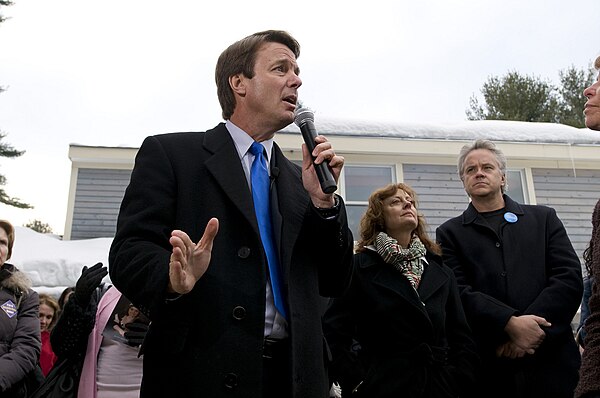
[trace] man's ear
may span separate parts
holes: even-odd
[[[246,89],[245,84],[246,78],[242,73],[238,73],[240,74],[233,75],[229,77],[229,83],[234,93],[240,96],[245,96]]]

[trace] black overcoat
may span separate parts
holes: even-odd
[[[583,290],[581,266],[563,225],[551,207],[518,204],[504,194],[506,211],[516,215],[516,222],[503,221],[500,236],[489,225],[471,203],[463,214],[447,221],[437,229],[437,240],[442,245],[444,261],[455,273],[465,311],[477,343],[484,366],[479,378],[485,391],[499,391],[508,387],[511,396],[543,396],[562,397],[572,396],[576,381],[580,358],[573,336],[570,324],[580,304]],[[545,329],[546,338],[534,355],[516,360],[499,359],[495,357],[495,349],[508,340],[504,327],[512,315],[533,314],[544,318],[553,325]]]
[[[475,348],[460,300],[456,282],[451,270],[442,264],[440,257],[428,252],[426,258],[428,262],[418,288],[418,295],[407,279],[390,264],[386,264],[376,252],[368,250],[355,255],[352,280],[348,291],[340,298],[332,299],[324,317],[324,325],[326,336],[332,350],[331,380],[341,382],[343,396],[355,396],[375,398],[394,397],[425,397],[429,398],[454,397],[466,392],[473,383],[475,368],[478,361]],[[351,347],[358,343],[361,347],[357,354],[353,353]],[[355,394],[350,393],[362,381]]]
[[[177,133],[148,137],[139,150],[132,176],[121,206],[116,235],[110,251],[110,276],[115,286],[151,317],[152,323],[144,345],[144,371],[141,397],[262,397],[262,353],[267,273],[266,259],[261,243],[250,190],[232,139],[223,123],[215,128],[204,133]],[[283,290],[288,306],[294,397],[325,397],[328,389],[324,368],[324,355],[327,351],[322,332],[319,294],[333,296],[340,294],[347,285],[351,269],[352,240],[343,203],[338,217],[323,219],[310,203],[309,197],[302,185],[300,168],[285,158],[278,146],[274,145],[271,166],[278,167],[279,173],[274,182],[276,189],[274,222],[282,270]],[[215,240],[209,268],[190,293],[174,299],[166,296],[171,230],[178,229],[186,231],[195,243],[199,240],[208,221],[213,217],[219,218],[220,228]]]

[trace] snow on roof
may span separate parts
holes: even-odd
[[[481,138],[496,141],[576,144],[600,145],[600,133],[586,128],[582,129],[555,123],[546,123],[490,120],[468,121],[451,124],[407,123],[388,121],[382,122],[327,118],[321,119],[315,116],[315,127],[320,134],[327,135],[334,135],[423,139],[462,140],[474,141]],[[292,124],[282,130],[281,133],[299,133],[299,129],[296,125]]]
[[[28,275],[31,280],[36,291],[59,295],[62,290],[69,286],[73,286],[81,274],[82,266],[91,266],[101,261],[108,266],[108,252],[113,238],[102,238],[64,241],[53,235],[42,234],[25,227],[15,226],[15,239],[12,256],[9,262],[13,264]],[[107,276],[104,281],[110,282]]]
[[[319,134],[327,135],[401,138],[410,139],[427,139],[473,141],[477,139],[488,139],[493,141],[595,145],[600,145],[600,133],[586,128],[580,128],[554,123],[527,122],[496,120],[483,120],[444,124],[438,123],[421,123],[393,121],[379,121],[344,118],[319,117],[315,115],[315,125]],[[139,144],[123,143],[116,146],[96,145],[70,142],[70,146],[83,147],[112,148],[134,149],[139,148]],[[300,134],[299,128],[293,123],[278,132],[282,134]]]

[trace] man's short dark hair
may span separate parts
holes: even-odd
[[[222,111],[222,117],[226,120],[232,116],[236,105],[235,97],[232,89],[229,84],[229,78],[240,73],[249,78],[254,77],[254,70],[256,54],[263,44],[273,42],[282,44],[288,47],[294,54],[297,59],[300,54],[300,45],[290,34],[284,31],[276,30],[268,30],[250,35],[234,43],[221,53],[217,62],[215,73],[215,78],[217,86],[217,92]]]

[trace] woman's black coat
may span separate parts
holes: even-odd
[[[332,300],[324,316],[324,326],[327,339],[332,351],[333,359],[330,369],[330,380],[341,382],[343,397],[456,397],[463,394],[473,382],[475,369],[478,359],[460,300],[456,282],[452,271],[442,264],[441,258],[428,252],[426,256],[427,263],[417,294],[405,277],[390,264],[386,264],[376,252],[368,250],[355,255],[351,286],[343,297]],[[361,348],[357,352],[352,352],[358,341]],[[355,394],[351,391],[361,382]]]

